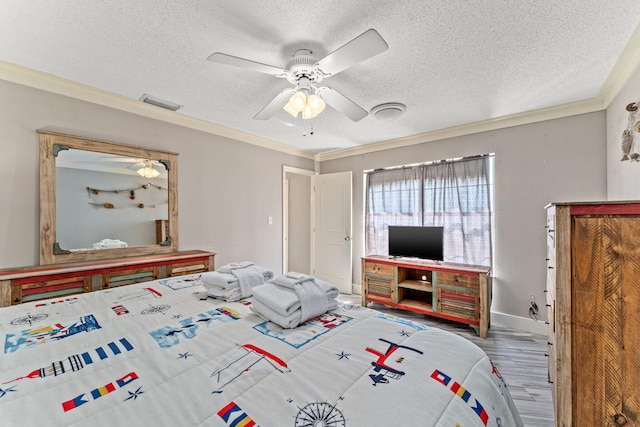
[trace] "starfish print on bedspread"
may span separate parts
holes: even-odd
[[[142,386],[139,386],[133,393],[132,391],[128,391],[129,396],[123,401],[126,401],[131,399],[135,400],[142,394],[145,392],[141,390]]]
[[[338,356],[338,360],[345,359],[349,360],[349,356],[351,356],[351,354],[348,354],[343,351],[339,353],[336,353],[336,356]]]
[[[0,398],[4,397],[7,393],[11,392],[15,392],[18,391],[13,388],[16,386],[11,386],[8,388],[4,389],[0,388]]]

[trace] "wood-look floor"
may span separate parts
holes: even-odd
[[[548,382],[546,353],[548,337],[512,329],[493,326],[489,329],[487,339],[480,338],[471,327],[452,322],[393,308],[378,304],[372,303],[368,307],[387,313],[403,317],[452,332],[473,342],[486,352],[504,379],[525,426],[530,427],[551,427],[555,425],[550,386]],[[340,294],[339,301],[357,304],[361,302],[360,295],[344,295]]]

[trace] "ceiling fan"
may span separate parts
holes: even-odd
[[[212,54],[206,59],[210,61],[247,69],[286,79],[295,86],[283,90],[255,115],[254,119],[267,120],[282,108],[294,117],[301,113],[303,119],[313,118],[323,110],[325,102],[339,112],[354,121],[358,121],[367,116],[368,112],[331,87],[325,86],[318,86],[324,79],[334,75],[356,64],[381,53],[388,49],[388,45],[376,30],[370,29],[321,59],[316,58],[311,50],[305,49],[298,49],[287,63],[285,69],[241,58],[218,52]]]
[[[111,162],[128,163],[132,163],[126,168],[134,170],[140,175],[147,178],[153,178],[159,176],[161,172],[157,169],[163,170],[167,169],[165,164],[163,162],[154,160],[139,158],[116,156],[101,156],[100,160]]]

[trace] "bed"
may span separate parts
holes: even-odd
[[[4,347],[0,359],[0,426],[236,426],[291,427],[314,426],[521,426],[521,422],[502,377],[481,348],[454,334],[353,304],[341,303],[336,308],[293,329],[283,329],[253,313],[250,300],[227,302],[207,297],[199,275],[186,275],[57,299],[37,301],[0,309],[0,336]]]

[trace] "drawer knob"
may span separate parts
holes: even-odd
[[[626,425],[627,421],[626,417],[622,414],[619,413],[614,416],[614,421],[618,426],[622,426]]]
[[[19,298],[15,298],[14,301],[16,303],[18,303],[22,300]]]

